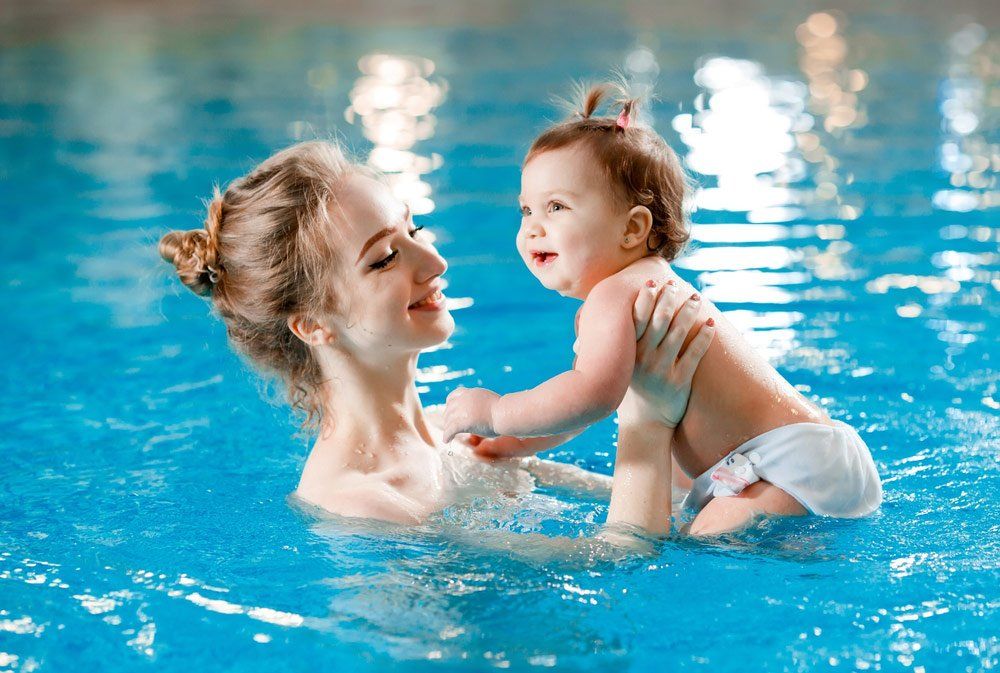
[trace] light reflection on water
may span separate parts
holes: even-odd
[[[988,133],[995,130],[999,112],[996,98],[999,92],[1000,68],[997,64],[1000,53],[1000,41],[990,37],[984,26],[970,21],[951,34],[947,43],[948,53],[947,76],[940,85],[940,110],[943,117],[940,162],[942,169],[950,173],[950,188],[937,191],[933,198],[934,204],[944,210],[961,213],[1000,205],[1000,194],[997,190],[997,172],[1000,168],[1000,145]]]
[[[844,195],[845,187],[854,179],[851,174],[842,174],[841,160],[835,155],[834,148],[837,140],[843,138],[847,129],[862,127],[867,123],[867,113],[859,103],[860,93],[868,86],[868,75],[863,69],[846,67],[850,48],[843,30],[845,19],[841,12],[816,12],[796,28],[795,35],[801,47],[799,64],[808,85],[808,109],[816,116],[818,128],[800,131],[795,138],[805,160],[814,165],[813,177],[815,188],[812,195],[815,202],[831,204],[825,211],[844,220],[854,220],[863,212],[863,201],[857,193]]]
[[[413,151],[415,144],[433,137],[437,121],[432,112],[445,98],[447,84],[443,79],[429,80],[436,66],[430,59],[377,53],[363,56],[357,64],[362,76],[356,80],[350,94],[351,103],[344,113],[346,121],[352,124],[359,120],[365,136],[373,145],[368,160],[369,164],[386,176],[396,196],[408,204],[413,215],[426,215],[434,210],[431,186],[420,177],[440,167],[443,162],[441,155],[421,156]]]
[[[849,47],[840,27],[844,19],[827,12],[817,12],[797,27],[794,34],[802,49],[799,65],[806,78],[805,82],[768,76],[759,62],[715,55],[704,60],[694,74],[694,82],[703,90],[693,102],[697,112],[677,114],[671,123],[688,149],[685,162],[695,173],[715,177],[716,185],[697,190],[694,205],[707,210],[746,211],[748,222],[782,222],[808,215],[853,220],[863,212],[863,200],[856,194],[844,197],[842,189],[854,179],[852,174],[841,175],[840,161],[830,150],[846,129],[864,126],[867,112],[859,106],[858,94],[868,86],[868,74],[862,69],[845,67]]]
[[[685,162],[690,169],[703,175],[716,176],[717,186],[700,188],[695,196],[695,206],[710,210],[750,211],[749,221],[757,221],[781,208],[784,219],[792,219],[803,211],[787,210],[788,206],[799,206],[803,201],[790,184],[801,181],[805,176],[804,162],[796,155],[794,132],[808,130],[813,124],[812,118],[804,112],[805,87],[800,83],[768,78],[759,64],[746,60],[720,57],[706,59],[694,74],[694,82],[705,90],[694,102],[699,111],[693,114],[683,113],[674,117],[673,126],[688,149]]]

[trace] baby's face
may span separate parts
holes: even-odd
[[[544,152],[532,158],[524,167],[519,201],[522,217],[517,239],[517,248],[528,267],[546,288],[583,300],[595,285],[621,268],[622,240],[628,211],[618,206],[612,196],[611,190],[588,150],[578,144]]]

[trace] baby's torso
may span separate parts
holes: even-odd
[[[830,423],[828,416],[810,403],[776,372],[709,300],[703,299],[698,325],[711,316],[717,323],[716,337],[695,373],[691,396],[686,413],[674,436],[674,454],[683,470],[691,476],[697,476],[745,441],[777,427],[801,422]],[[691,296],[697,290],[680,278],[663,259],[646,257],[621,272],[637,293],[649,279],[661,284],[673,279],[678,288],[678,300]]]

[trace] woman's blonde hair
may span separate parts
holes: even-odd
[[[288,325],[290,315],[316,316],[334,311],[336,300],[332,275],[337,257],[329,212],[341,182],[349,174],[362,168],[349,161],[337,145],[320,140],[296,144],[270,157],[245,176],[235,180],[221,193],[216,187],[203,229],[169,232],[160,239],[159,254],[174,266],[181,281],[194,293],[209,299],[224,321],[231,344],[260,368],[282,377],[291,406],[305,414],[304,427],[316,427],[322,418],[324,381],[319,362],[309,347],[293,334]]]

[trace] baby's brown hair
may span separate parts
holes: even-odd
[[[539,154],[580,143],[589,150],[607,178],[615,198],[625,207],[646,206],[652,215],[652,227],[647,243],[648,251],[671,261],[679,255],[690,236],[684,208],[684,202],[688,181],[677,155],[661,137],[651,129],[634,123],[639,107],[639,99],[627,97],[622,87],[612,84],[603,84],[590,88],[585,94],[579,111],[570,119],[549,128],[534,141],[525,158],[524,165]],[[621,93],[616,102],[621,111],[618,117],[594,117],[594,113],[611,92]]]

